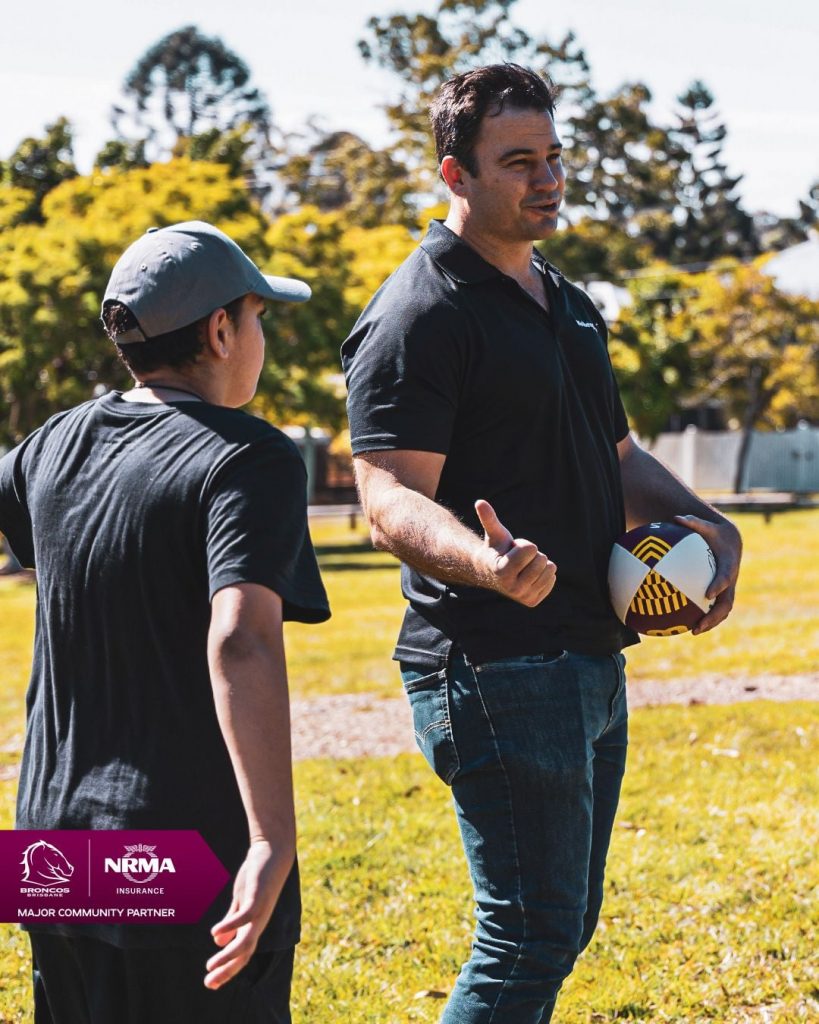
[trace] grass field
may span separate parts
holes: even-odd
[[[737,706],[645,709],[633,714],[629,769],[610,856],[606,899],[599,932],[561,996],[556,1023],[597,1024],[627,1020],[669,1024],[789,1024],[819,1020],[819,962],[817,958],[817,787],[815,754],[819,731],[819,708],[804,704],[775,705],[762,702]],[[296,772],[305,913],[293,998],[296,1024],[335,1020],[349,1024],[434,1023],[468,947],[471,924],[469,886],[447,793],[419,756],[405,755],[394,759],[302,762]],[[0,928],[0,1022],[29,1021],[28,961],[25,941],[14,927]],[[12,782],[4,782],[3,824],[8,825]]]
[[[599,1024],[621,1020],[774,1024],[819,1020],[819,981],[816,962],[817,806],[816,751],[819,711],[815,705],[759,703],[729,707],[664,708],[634,712],[629,771],[613,843],[603,919],[595,941],[566,987],[555,1020],[561,1024]],[[348,1024],[434,1022],[466,950],[471,929],[469,889],[447,793],[417,755],[392,759],[301,763],[297,771],[306,924],[294,994],[297,1024],[336,1019]],[[819,668],[819,512],[797,512],[775,517],[768,526],[757,515],[740,518],[747,551],[737,607],[730,621],[708,636],[649,641],[629,653],[631,678],[719,673],[808,672]],[[402,612],[397,568],[342,522],[321,522],[313,529],[335,617],[322,627],[287,626],[292,691],[298,696],[359,691],[395,696],[400,686],[389,656]],[[31,648],[34,590],[30,582],[0,579],[0,826],[9,828],[23,725],[23,700]],[[0,928],[0,1024],[30,1020],[27,945],[15,927]]]

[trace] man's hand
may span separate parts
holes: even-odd
[[[732,610],[742,551],[741,537],[736,527],[728,521],[714,523],[692,515],[676,515],[675,519],[678,523],[691,529],[700,534],[706,541],[713,552],[717,563],[717,572],[706,593],[707,599],[716,599],[710,611],[691,629],[694,636],[708,631],[724,621]]]
[[[270,918],[292,864],[285,864],[274,852],[270,843],[264,840],[255,840],[251,844],[245,860],[236,877],[231,905],[226,916],[212,928],[211,932],[217,945],[225,948],[208,960],[206,966],[208,973],[205,979],[205,986],[216,990],[241,971],[249,961],[255,950],[260,935]]]
[[[484,531],[484,546],[487,552],[492,588],[527,607],[534,608],[546,598],[555,585],[557,567],[545,554],[541,553],[533,542],[523,539],[516,539],[500,521],[492,506],[486,500],[480,499],[475,504],[475,509]]]

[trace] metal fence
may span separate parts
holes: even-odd
[[[743,490],[759,490],[800,494],[819,492],[819,428],[804,425],[795,430],[778,432],[754,432],[741,486]],[[726,491],[732,490],[742,436],[736,431],[704,431],[692,426],[680,433],[661,434],[648,448],[695,490]]]

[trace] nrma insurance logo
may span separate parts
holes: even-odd
[[[25,849],[21,863],[23,869],[20,893],[30,896],[59,896],[70,893],[70,882],[75,868],[57,847],[44,840],[40,840],[31,844]]]
[[[139,886],[147,885],[156,879],[158,875],[165,873],[175,873],[176,869],[170,857],[159,857],[156,853],[156,846],[141,843],[133,845],[124,845],[125,854],[117,858],[105,857],[104,862],[104,872],[118,874],[133,884]]]

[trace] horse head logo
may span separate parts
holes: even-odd
[[[40,840],[27,847],[23,854],[23,882],[42,887],[46,887],[67,884],[74,872],[74,868],[60,850],[44,840]]]

